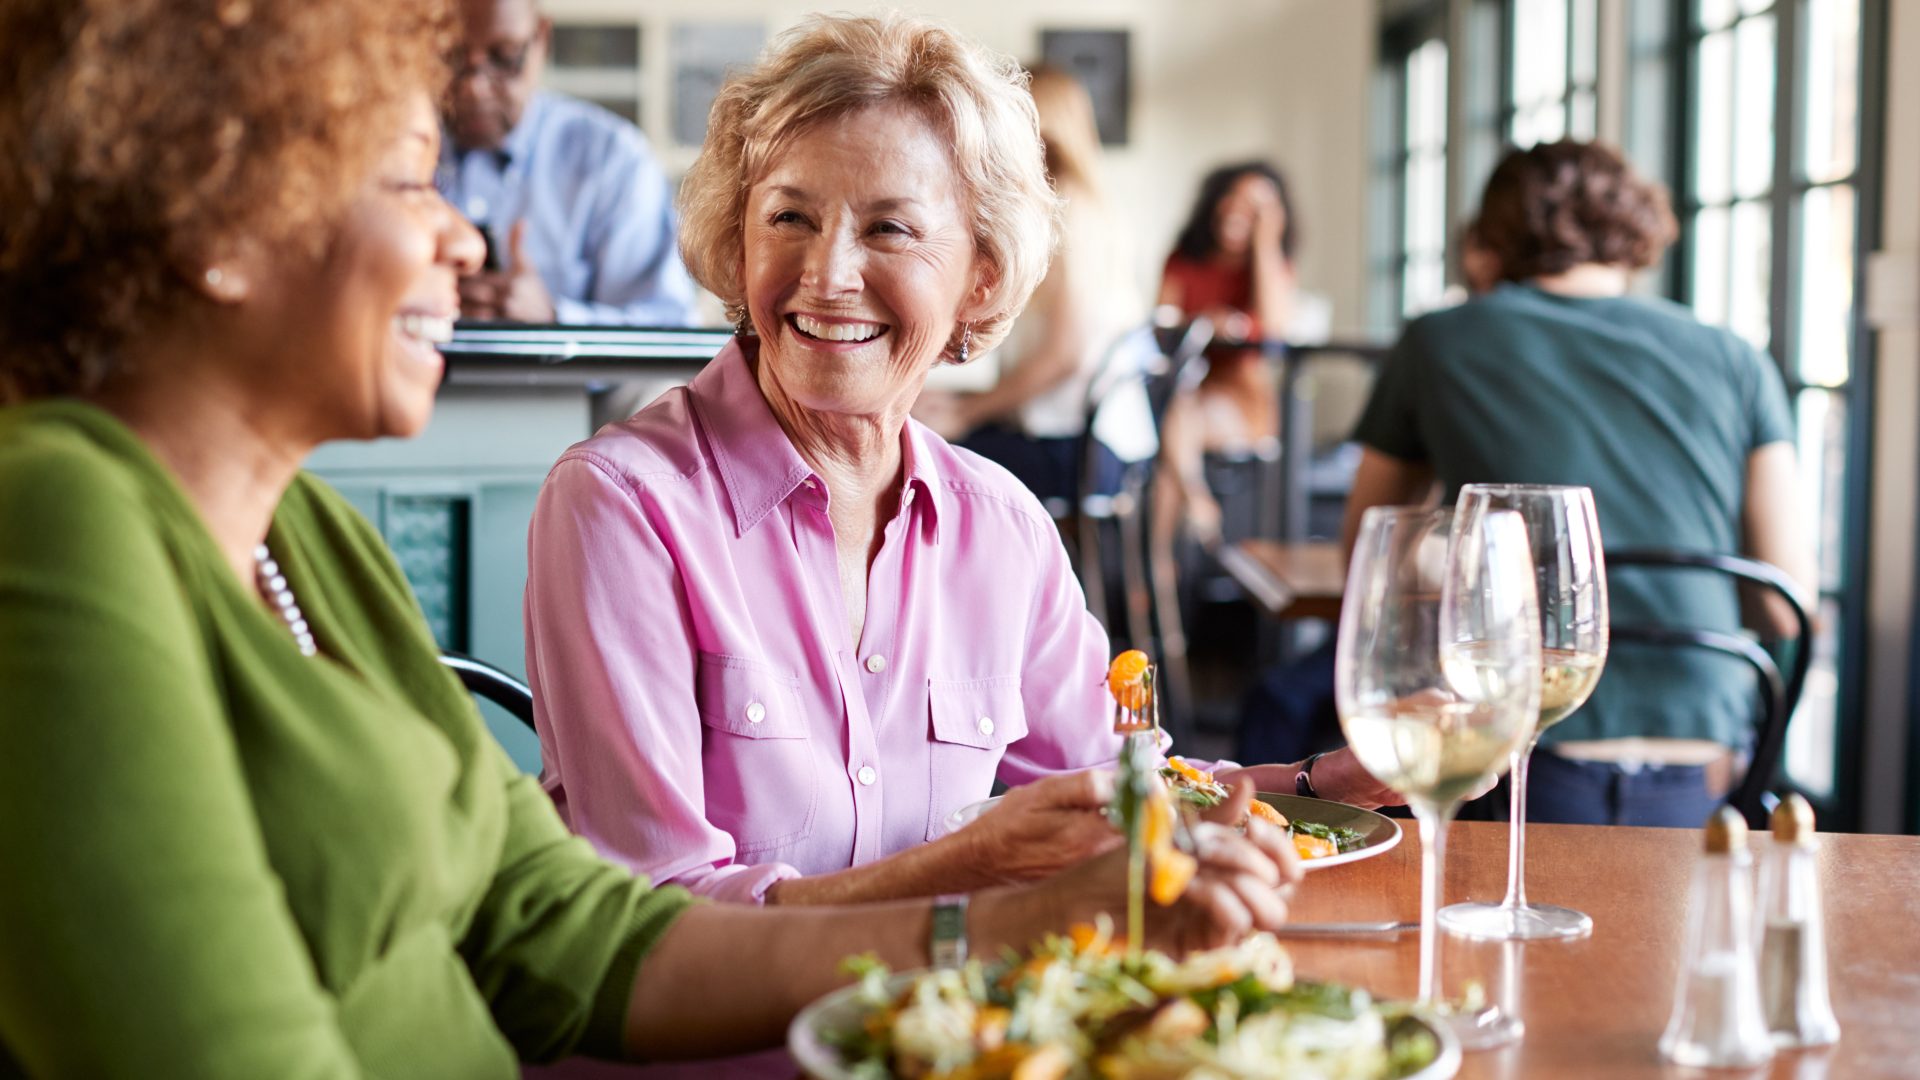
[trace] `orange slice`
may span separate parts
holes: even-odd
[[[1295,833],[1292,838],[1297,853],[1301,859],[1308,860],[1329,857],[1337,854],[1337,847],[1332,840]]]
[[[1176,773],[1187,780],[1198,785],[1203,785],[1215,782],[1212,774],[1194,767],[1183,759],[1176,756],[1169,756],[1166,764]]]
[[[1108,673],[1108,685],[1113,698],[1124,708],[1137,710],[1146,708],[1148,704],[1145,676],[1151,662],[1144,652],[1137,650],[1127,650],[1113,660]]]
[[[1257,817],[1279,828],[1284,829],[1288,828],[1290,824],[1289,820],[1280,812],[1271,805],[1256,799],[1249,804],[1249,816]]]
[[[1148,894],[1161,906],[1171,905],[1179,899],[1197,872],[1197,859],[1175,848],[1173,841],[1174,805],[1164,789],[1157,786],[1147,803],[1144,837],[1149,869]]]

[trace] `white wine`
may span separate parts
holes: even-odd
[[[1538,729],[1542,731],[1563,720],[1584,704],[1602,674],[1605,662],[1604,655],[1557,648],[1542,649],[1542,679]]]
[[[1491,705],[1460,701],[1424,701],[1411,698],[1365,705],[1341,719],[1350,748],[1361,765],[1379,781],[1412,801],[1443,805],[1467,795],[1504,769],[1512,752],[1531,734],[1533,717],[1508,705]]]

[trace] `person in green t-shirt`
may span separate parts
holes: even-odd
[[[1389,355],[1355,435],[1364,448],[1347,511],[1349,542],[1366,507],[1422,500],[1436,484],[1449,504],[1465,483],[1494,482],[1585,485],[1592,489],[1608,548],[1655,547],[1742,554],[1781,566],[1812,595],[1815,577],[1809,539],[1800,521],[1791,417],[1780,372],[1766,357],[1726,329],[1708,326],[1675,304],[1628,294],[1634,273],[1657,262],[1675,230],[1666,194],[1602,144],[1564,141],[1509,153],[1492,174],[1471,232],[1481,260],[1498,268],[1498,285],[1463,304],[1413,321]],[[1532,766],[1529,815],[1537,820],[1698,826],[1718,799],[1732,752],[1744,746],[1756,710],[1752,675],[1737,661],[1693,650],[1617,650],[1590,702],[1548,734]],[[1737,630],[1740,612],[1729,583],[1620,570],[1609,575],[1613,621]],[[1783,635],[1794,632],[1784,612],[1768,611]]]
[[[868,950],[899,968],[925,964],[934,927],[955,934],[927,898],[849,908],[774,909],[694,903],[682,889],[651,887],[569,835],[535,780],[515,771],[438,655],[402,575],[371,526],[299,463],[322,441],[415,435],[431,414],[462,275],[480,265],[483,244],[433,188],[447,21],[440,4],[370,0],[179,0],[139,4],[17,0],[0,6],[11,92],[0,96],[0,570],[0,1077],[511,1077],[519,1064],[572,1054],[669,1060],[773,1046],[799,1007],[841,982],[840,960]],[[1148,918],[1151,937],[1174,952],[1279,923],[1299,867],[1277,831],[1200,826],[1200,872],[1186,898]],[[1032,886],[979,891],[960,923],[987,952],[1125,908],[1125,852],[1117,849]],[[1050,780],[1052,805],[1099,809],[1109,779],[1089,772]]]

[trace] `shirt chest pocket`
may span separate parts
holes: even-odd
[[[701,652],[698,661],[696,696],[703,731],[701,760],[708,822],[733,836],[738,856],[761,853],[805,840],[811,833],[819,784],[811,757],[810,735],[802,705],[798,679],[758,660]]]
[[[947,833],[946,820],[954,811],[988,797],[1007,746],[1028,734],[1019,676],[971,680],[928,680],[928,702],[930,745],[929,813],[926,838],[935,839]]]

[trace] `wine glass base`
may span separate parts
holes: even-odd
[[[1531,940],[1580,938],[1591,934],[1593,927],[1592,919],[1582,912],[1552,905],[1527,904],[1516,907],[1487,903],[1459,903],[1442,908],[1438,913],[1438,924],[1449,933],[1479,940]]]
[[[1526,1024],[1518,1017],[1504,1011],[1496,1005],[1490,1005],[1472,1013],[1453,1012],[1442,1015],[1438,1020],[1447,1026],[1458,1040],[1463,1051],[1472,1052],[1498,1049],[1520,1042],[1524,1036]]]

